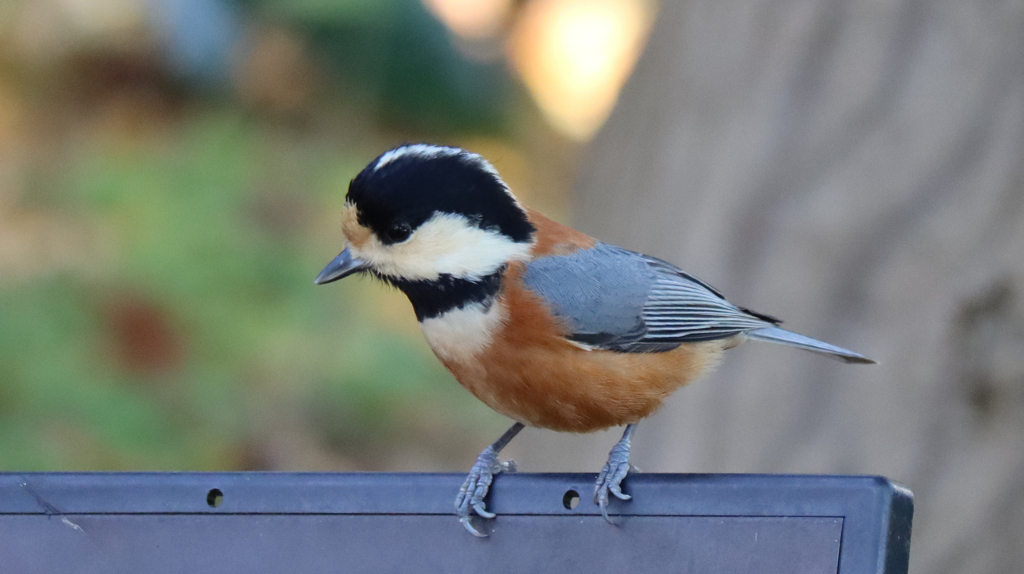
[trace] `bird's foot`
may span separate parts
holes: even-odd
[[[494,476],[502,472],[516,472],[516,465],[514,461],[503,462],[498,460],[497,453],[493,444],[482,451],[460,489],[455,503],[459,520],[470,533],[478,537],[487,537],[487,534],[481,532],[474,527],[471,522],[471,511],[483,518],[491,519],[497,517],[494,513],[487,510],[484,501]]]
[[[625,501],[633,497],[621,491],[621,484],[631,469],[629,458],[631,438],[635,425],[629,425],[622,438],[612,449],[607,462],[598,476],[595,486],[594,503],[598,505],[605,520],[611,524],[615,524],[610,518],[607,511],[607,507],[609,503],[609,493],[619,499]]]

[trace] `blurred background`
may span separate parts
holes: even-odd
[[[467,470],[476,454],[509,425],[460,388],[427,349],[405,296],[362,278],[315,288],[311,278],[341,249],[340,210],[349,179],[383,150],[410,140],[459,145],[490,158],[523,201],[602,239],[668,259],[717,286],[737,303],[784,318],[790,328],[878,358],[880,367],[851,367],[765,344],[740,347],[715,374],[678,394],[636,434],[634,463],[657,472],[769,472],[882,474],[909,484],[917,498],[911,570],[919,572],[1018,572],[1024,569],[1024,42],[1024,3],[983,1],[635,0],[8,0],[0,3],[0,470]],[[525,471],[597,471],[620,431],[574,436],[529,429],[507,449]]]
[[[343,246],[339,215],[349,180],[380,152],[406,141],[458,144],[488,156],[525,201],[564,219],[579,150],[605,120],[646,38],[656,6],[643,0],[517,2],[512,0],[13,0],[0,6],[0,466],[4,469],[257,469],[416,470],[459,469],[506,423],[458,387],[426,347],[405,297],[363,278],[315,290],[311,279]]]

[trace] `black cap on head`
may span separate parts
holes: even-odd
[[[414,230],[436,212],[462,215],[483,229],[494,229],[516,242],[529,242],[535,229],[496,172],[482,157],[457,148],[417,144],[399,147],[384,153],[368,165],[351,182],[346,198],[357,206],[359,223],[369,228],[385,243],[389,242],[387,230],[404,223]]]

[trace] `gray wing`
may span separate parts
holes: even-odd
[[[774,325],[777,320],[750,312],[729,303],[713,288],[664,261],[616,247],[599,243],[592,249],[561,255],[538,258],[527,265],[523,278],[524,284],[548,303],[556,315],[566,321],[571,331],[568,339],[598,348],[629,352],[656,352],[674,349],[682,343],[704,341],[729,337],[735,334]]]

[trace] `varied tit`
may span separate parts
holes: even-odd
[[[498,461],[497,454],[525,425],[579,433],[626,425],[625,431],[598,477],[594,498],[606,520],[609,495],[628,500],[620,488],[629,468],[630,442],[638,422],[656,410],[670,393],[714,367],[723,351],[750,339],[785,344],[851,363],[874,363],[860,354],[781,329],[777,319],[733,305],[711,286],[664,261],[607,244],[554,221],[518,202],[492,165],[478,155],[457,148],[417,144],[400,146],[377,157],[351,181],[343,211],[343,231],[348,245],[315,279],[317,285],[366,271],[406,293],[431,349],[462,385],[491,408],[517,422],[478,457],[456,500],[457,515],[472,535],[483,536],[470,522],[471,513],[493,519],[484,501],[494,475],[509,466]]]

